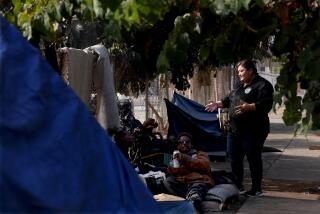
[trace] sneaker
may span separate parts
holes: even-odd
[[[245,195],[249,197],[259,197],[263,195],[264,194],[260,191],[252,190],[248,190],[250,191],[245,192]]]

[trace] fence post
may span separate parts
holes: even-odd
[[[149,118],[149,107],[148,105],[149,99],[148,91],[149,87],[149,83],[147,79],[146,83],[145,96],[145,120]]]

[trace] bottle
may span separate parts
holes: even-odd
[[[173,166],[175,168],[179,168],[180,166],[180,165],[179,161],[175,158],[173,158]],[[176,155],[174,154],[178,154],[179,152],[180,151],[176,150],[173,152],[173,157]]]

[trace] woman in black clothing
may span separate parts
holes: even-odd
[[[251,60],[243,60],[238,63],[237,68],[240,84],[223,99],[215,103],[211,101],[206,107],[206,111],[213,111],[221,107],[229,108],[230,126],[228,136],[230,140],[229,149],[228,153],[230,157],[232,172],[237,176],[237,185],[241,191],[243,188],[243,170],[244,172],[243,161],[245,155],[246,155],[250,168],[252,183],[251,189],[245,193],[248,196],[258,196],[262,194],[261,187],[263,170],[262,165],[262,151],[264,143],[270,130],[270,124],[268,114],[272,107],[273,101],[273,87],[270,82],[258,75],[255,63]]]

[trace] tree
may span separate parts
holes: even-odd
[[[286,124],[291,125],[300,122],[300,130],[307,131],[309,127],[316,129],[320,129],[320,93],[319,89],[320,83],[320,75],[318,71],[320,63],[319,59],[320,49],[319,42],[320,36],[319,1],[289,1],[279,4],[277,9],[280,20],[280,23],[274,35],[274,39],[272,47],[272,53],[279,58],[285,58],[284,64],[277,82],[275,97],[277,103],[281,103],[281,97],[285,96],[286,99],[285,104],[286,107],[283,118]],[[301,88],[306,90],[306,95],[302,98],[297,95],[297,85],[299,84]]]
[[[316,70],[319,66],[320,42],[319,0],[233,0],[164,0],[160,1],[146,0],[114,0],[110,1],[88,0],[69,0],[65,1],[43,0],[37,2],[30,0],[20,1],[16,0],[8,1],[1,0],[2,8],[7,19],[19,26],[25,36],[36,43],[41,39],[50,42],[57,42],[64,34],[64,30],[74,15],[85,21],[100,21],[104,23],[105,35],[104,40],[114,57],[119,73],[118,89],[125,94],[131,91],[139,93],[145,89],[147,81],[162,73],[168,74],[178,89],[185,89],[188,85],[188,78],[192,76],[195,65],[202,68],[232,64],[243,58],[250,58],[261,59],[265,57],[275,57],[283,63],[276,87],[275,98],[275,104],[281,104],[284,96],[286,108],[283,117],[285,123],[289,125],[300,123],[302,131],[309,128],[320,129],[320,93],[318,89],[320,84],[320,73]],[[306,91],[304,98],[297,96],[297,84]]]

